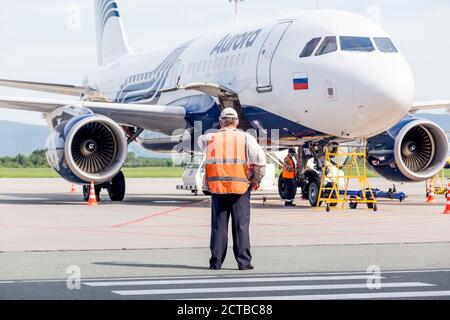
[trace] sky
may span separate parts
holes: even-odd
[[[80,84],[85,75],[96,67],[96,50],[93,5],[93,0],[42,0],[38,1],[24,0],[0,0],[0,39],[0,79],[8,79],[70,84]],[[328,8],[346,10],[368,16],[386,29],[410,64],[416,80],[416,101],[450,99],[450,1],[446,0],[247,0],[240,6],[239,23],[245,25],[305,9]],[[226,0],[166,0],[162,1],[148,0],[117,0],[129,42],[134,52],[145,52],[173,46],[209,31],[230,30],[235,27],[234,7]],[[37,124],[45,124],[40,114],[0,109],[0,119]],[[41,98],[56,96],[48,94],[0,88],[0,96],[36,97]]]

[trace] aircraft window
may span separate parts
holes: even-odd
[[[218,59],[216,58],[214,62],[214,69],[215,71],[218,67]]]
[[[374,41],[379,51],[380,50],[381,52],[390,53],[397,53],[398,51],[394,44],[393,43],[390,38],[384,37],[377,37],[379,38],[374,38]]]
[[[355,37],[341,36],[340,38],[341,50],[346,51],[352,51],[371,52],[375,51],[375,49],[372,42],[370,38],[366,37]]]
[[[187,73],[190,74],[191,73],[192,65],[193,64],[189,64],[188,66]]]
[[[222,56],[219,61],[219,67],[217,68],[222,69],[223,67],[223,62],[224,58]]]
[[[302,52],[300,55],[300,58],[306,57],[310,57],[313,53],[314,51],[317,47],[321,39],[322,38],[314,38],[307,43]]]
[[[195,63],[193,64],[192,73],[195,73],[196,72],[197,64],[198,63]]]
[[[227,68],[228,66],[229,57],[228,55],[225,59],[224,63],[224,67]]]
[[[237,67],[240,63],[241,59],[241,54],[238,54],[236,60],[236,65]]]
[[[203,64],[203,72],[207,72],[206,71],[208,61],[206,59]]]
[[[242,63],[243,65],[246,64],[247,57],[247,53],[244,53],[242,57]]]
[[[235,62],[235,56],[234,54],[231,58],[230,65],[230,67],[233,67]]]
[[[202,62],[199,62],[197,66],[197,72],[200,72],[201,70]]]
[[[332,36],[328,36],[330,37],[325,37],[325,38],[317,51],[315,55],[318,56],[333,52],[337,51],[337,42],[336,37]]]

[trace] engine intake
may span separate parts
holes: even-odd
[[[50,164],[62,177],[71,182],[78,183],[89,183],[93,181],[96,183],[102,183],[111,179],[119,173],[126,159],[127,153],[127,142],[122,128],[112,120],[103,116],[90,114],[83,116],[77,117],[63,123],[56,127],[50,136],[47,143],[47,159]]]
[[[437,125],[430,121],[409,116],[391,129],[384,133],[372,138],[368,142],[368,164],[379,174],[393,181],[423,181],[432,178],[441,171],[445,164],[448,154],[448,139],[446,133]]]

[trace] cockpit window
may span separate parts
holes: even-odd
[[[330,37],[325,37],[325,38],[321,45],[317,51],[315,55],[318,56],[337,51],[337,42],[336,37],[332,36],[328,36]]]
[[[314,38],[307,43],[300,56],[300,58],[309,57],[311,56],[319,43],[321,39],[322,38]]]
[[[379,51],[387,53],[397,53],[398,51],[394,44],[393,43],[390,38],[384,37],[378,37],[373,39]]]
[[[375,49],[372,42],[370,38],[366,37],[355,37],[341,36],[340,38],[341,50],[344,51],[352,51],[371,52],[375,51]]]

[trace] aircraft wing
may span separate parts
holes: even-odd
[[[449,114],[450,112],[450,100],[443,100],[439,101],[431,101],[419,102],[413,103],[413,105],[410,110],[411,113],[415,113],[419,111],[433,110],[446,109]]]
[[[18,81],[12,80],[6,80],[0,79],[0,86],[5,87],[28,90],[44,92],[64,95],[75,96],[80,96],[88,91],[93,91],[89,88],[80,86],[69,85],[55,84],[36,82]]]
[[[186,112],[185,108],[177,106],[148,105],[142,104],[126,104],[102,102],[79,101],[67,101],[48,99],[22,98],[10,97],[0,97],[0,109],[11,109],[31,111],[45,113],[50,113],[57,109],[65,106],[69,106],[89,109],[96,114],[104,115],[121,124],[138,127],[143,129],[152,130],[159,127],[158,124],[164,123],[168,123],[175,128],[185,128],[186,124],[185,119]]]

